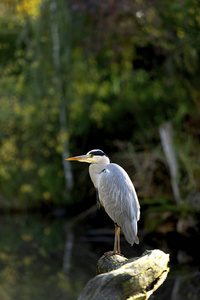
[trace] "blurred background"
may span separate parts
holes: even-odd
[[[111,161],[119,164],[127,171],[135,186],[141,206],[141,219],[139,223],[139,234],[140,244],[132,247],[122,238],[121,244],[122,252],[128,258],[141,255],[146,249],[158,248],[170,254],[170,271],[167,280],[150,299],[170,299],[174,300],[199,299],[200,289],[199,257],[200,249],[200,83],[200,6],[197,0],[152,1],[138,0],[109,0],[105,1],[79,0],[2,0],[0,4],[0,300],[64,299],[73,300],[77,298],[87,281],[95,275],[96,262],[105,251],[112,250],[114,239],[113,223],[103,210],[96,210],[95,191],[89,177],[87,164],[65,162],[66,157],[84,154],[97,147],[109,155]]]

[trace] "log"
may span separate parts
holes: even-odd
[[[147,250],[140,257],[128,259],[119,255],[113,255],[107,258],[106,256],[102,256],[97,263],[97,276],[96,276],[88,282],[78,299],[79,300],[126,300],[124,299],[133,300],[147,300],[154,292],[165,280],[169,271],[168,265],[169,259],[169,254],[166,254],[160,250]]]
[[[179,173],[175,150],[173,144],[173,139],[172,124],[168,122],[165,123],[159,127],[159,131],[162,145],[166,158],[170,173],[171,177],[171,183],[173,192],[177,205],[180,205],[182,201],[180,195],[179,184],[178,186],[179,180]]]

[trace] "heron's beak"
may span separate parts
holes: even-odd
[[[91,162],[91,158],[89,156],[85,155],[80,155],[82,156],[77,156],[65,159],[68,160],[73,161],[86,162],[90,163]]]

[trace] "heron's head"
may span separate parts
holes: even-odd
[[[84,162],[95,164],[105,164],[105,165],[110,163],[110,161],[108,157],[103,151],[98,149],[95,149],[90,151],[85,155],[77,156],[66,159],[67,160],[75,161]]]

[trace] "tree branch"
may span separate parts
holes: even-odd
[[[175,151],[173,145],[172,127],[171,123],[167,122],[160,126],[159,129],[160,136],[163,149],[163,150],[165,154],[171,177],[171,183],[173,192],[177,205],[181,205],[181,200],[179,188],[178,184],[179,178],[179,174],[177,161]]]
[[[59,111],[60,133],[61,142],[62,148],[62,163],[64,172],[65,182],[65,186],[67,191],[71,190],[73,186],[73,175],[71,170],[71,166],[69,162],[65,160],[69,155],[69,150],[68,139],[67,135],[68,129],[66,115],[66,100],[64,96],[63,89],[63,85],[61,72],[60,49],[60,45],[59,28],[57,12],[57,1],[52,0],[50,4],[51,20],[52,43],[52,52],[53,64],[53,68],[55,79],[55,84],[56,92],[58,96],[59,100],[59,107],[60,105]]]

